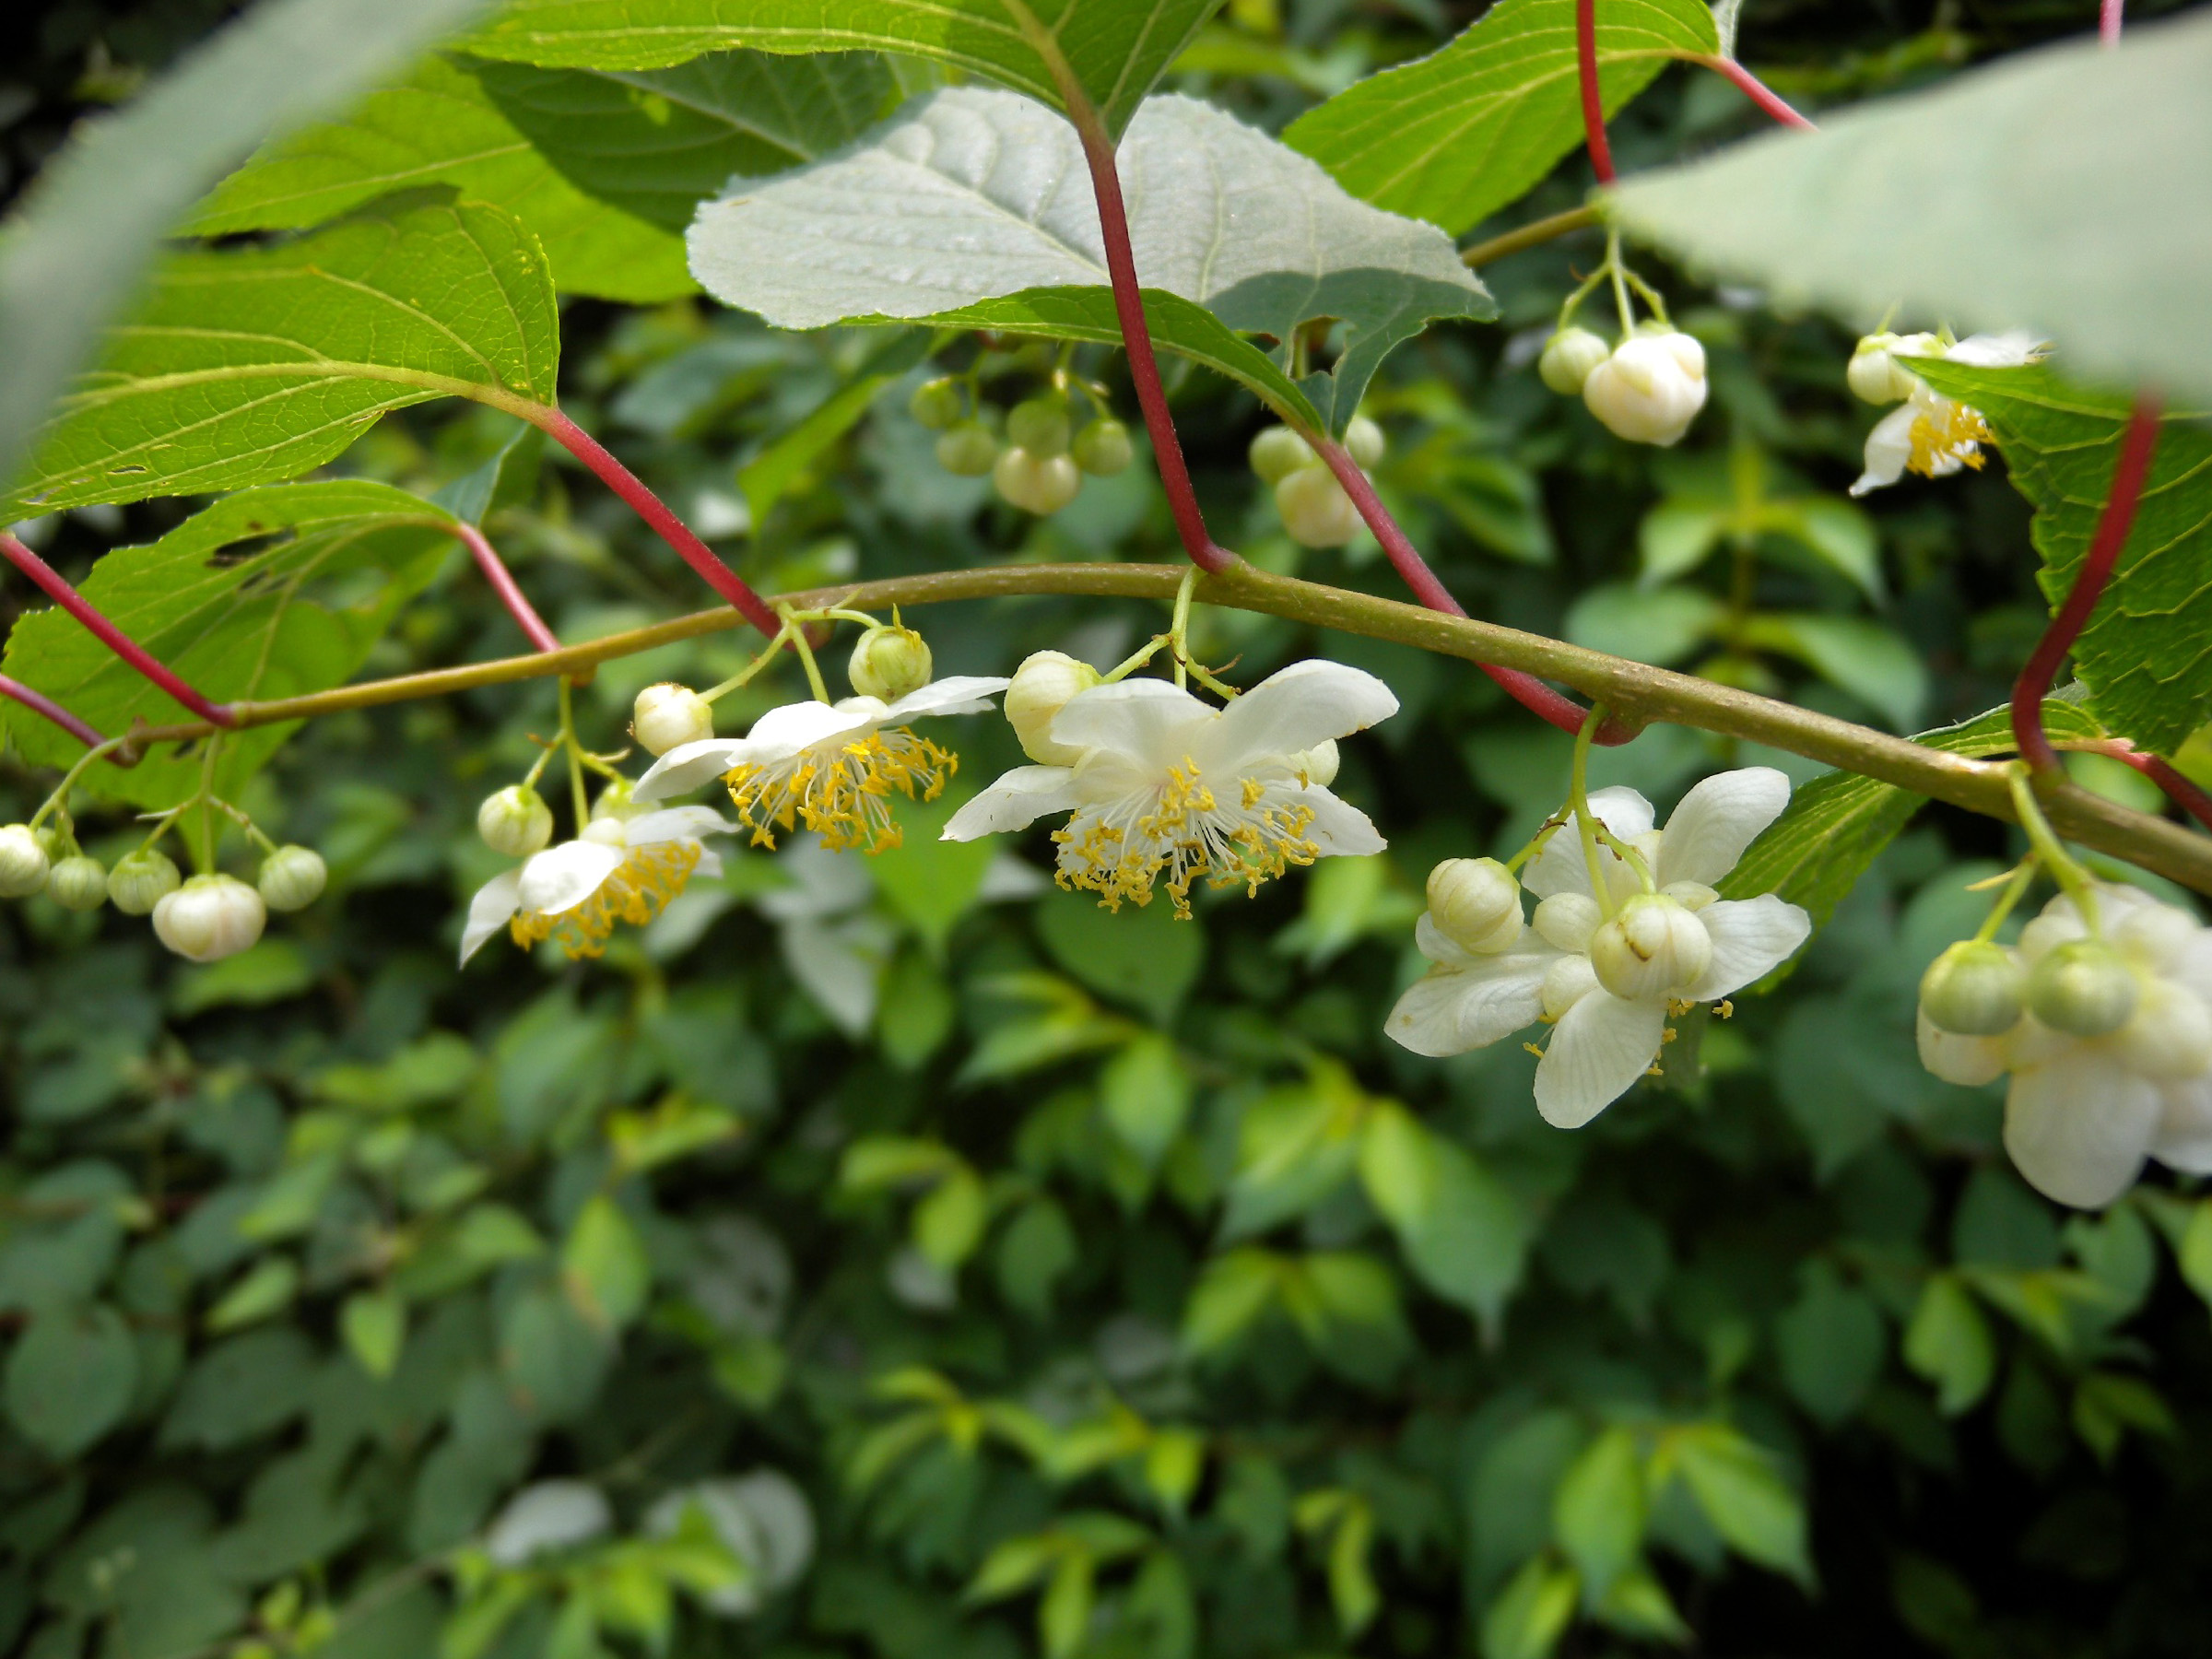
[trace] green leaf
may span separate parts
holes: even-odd
[[[1809,1583],[1812,1574],[1807,1552],[1804,1506],[1758,1447],[1733,1430],[1714,1425],[1684,1431],[1672,1445],[1676,1465],[1707,1520],[1731,1547],[1747,1559]]]
[[[339,1311],[339,1330],[349,1350],[371,1375],[380,1378],[389,1377],[398,1363],[406,1331],[407,1314],[406,1302],[391,1288],[358,1291],[346,1300]]]
[[[562,1278],[571,1302],[586,1320],[601,1330],[620,1330],[642,1312],[652,1283],[652,1266],[636,1229],[614,1199],[603,1194],[593,1196],[577,1215],[561,1253]]]
[[[306,238],[265,247],[177,254],[158,267],[146,298],[110,335],[89,375],[63,403],[32,448],[30,465],[0,504],[0,518],[76,504],[208,491],[290,477],[332,459],[387,411],[444,395],[468,396],[516,412],[553,403],[559,336],[550,277],[533,236],[502,210],[426,192],[388,197]]]
[[[892,909],[915,931],[933,957],[940,959],[953,928],[978,900],[988,871],[1000,850],[989,841],[956,842],[939,839],[944,826],[968,797],[900,804],[901,845],[871,858],[867,869]],[[873,388],[870,378],[855,384]]]
[[[1480,1635],[1482,1659],[1547,1659],[1573,1618],[1580,1588],[1574,1571],[1547,1557],[1532,1558],[1512,1578],[1484,1615]]]
[[[265,937],[244,952],[214,963],[184,969],[173,978],[168,1001],[172,1012],[186,1017],[217,1006],[260,1006],[293,997],[313,983],[315,971],[297,944],[283,937]],[[122,778],[92,780],[94,783],[124,784],[137,781],[126,773]]]
[[[1056,181],[1081,172],[1081,147],[1072,128],[1022,99],[987,88],[949,88],[914,101],[836,158],[745,186],[702,208],[688,238],[693,273],[715,297],[788,328],[873,318],[939,319],[984,300],[1040,288],[1105,288],[1108,278],[1097,210],[1087,192],[1056,188]],[[1209,308],[1230,330],[1270,335],[1284,364],[1299,324],[1316,317],[1338,318],[1348,338],[1333,375],[1306,384],[1340,430],[1384,353],[1435,317],[1490,317],[1495,305],[1435,229],[1382,212],[1343,194],[1311,162],[1219,110],[1183,97],[1162,97],[1145,106],[1120,147],[1135,254],[1147,283]]]
[[[2176,1250],[2179,1265],[2184,1280],[2207,1305],[2212,1305],[2212,1198],[2199,1200],[2192,1211]]]
[[[1035,913],[1040,939],[1059,966],[1095,992],[1146,1010],[1162,1027],[1170,1024],[1204,965],[1206,940],[1203,924],[1176,919],[1168,905],[1159,904],[1111,912],[1081,895],[1059,894],[1048,897]]]
[[[1193,1082],[1177,1049],[1169,1040],[1153,1032],[1135,1036],[1102,1069],[1100,1079],[1100,1105],[1106,1123],[1117,1137],[1150,1169],[1156,1169],[1182,1130],[1192,1104]]]
[[[879,393],[928,356],[929,336],[918,331],[898,337],[874,354],[853,381],[837,390],[804,418],[743,466],[737,479],[754,526],[759,525],[776,501],[804,476],[817,460],[864,418]]]
[[[1080,1259],[1077,1236],[1062,1206],[1048,1197],[1029,1201],[1001,1234],[996,1253],[996,1277],[1001,1293],[1014,1305],[1040,1317],[1050,1312],[1054,1284]]]
[[[1627,583],[1608,583],[1591,589],[1571,606],[1564,623],[1565,636],[1574,643],[1646,663],[1665,666],[1688,657],[1711,636],[1727,612],[1722,602],[1697,589],[1674,585],[1653,590]]]
[[[0,478],[12,475],[29,434],[91,348],[100,327],[129,300],[148,258],[202,191],[257,144],[357,95],[482,7],[483,0],[281,0],[258,8],[195,51],[144,97],[115,116],[83,125],[80,138],[45,169],[0,252]]]
[[[2171,754],[2212,714],[2212,594],[2202,575],[2212,556],[2212,434],[2197,418],[2174,414],[2161,421],[2158,443],[2133,524],[2107,588],[2072,652],[2076,670],[2105,724],[2150,750]],[[2030,535],[2043,564],[2038,579],[2054,609],[2073,587],[2107,497],[2128,414],[2127,398],[2071,388],[2041,365],[2005,371],[1976,370],[1928,361],[1929,383],[1979,408],[1994,433],[2014,485],[2037,510]]]
[[[1229,1345],[1251,1328],[1277,1298],[1283,1277],[1280,1262],[1268,1252],[1248,1247],[1231,1251],[1208,1262],[1191,1293],[1182,1317],[1182,1340],[1187,1352],[1203,1357]]]
[[[1858,1410],[1881,1371],[1887,1349],[1886,1327],[1873,1298],[1864,1290],[1841,1284],[1830,1271],[1810,1272],[1804,1295],[1776,1321],[1775,1336],[1784,1380],[1793,1396],[1817,1419],[1832,1428]]]
[[[1431,220],[1456,234],[1521,197],[1583,140],[1575,41],[1575,0],[1498,0],[1477,22],[1440,52],[1359,82],[1293,123],[1284,136],[1292,147],[1317,160],[1351,193],[1385,208]],[[1718,53],[1720,45],[1710,10],[1698,0],[1634,0],[1598,7],[1595,38],[1604,105],[1608,116],[1618,112],[1674,58]]]
[[[99,560],[81,590],[88,600],[191,684],[217,701],[298,695],[335,686],[352,677],[400,606],[429,582],[453,547],[448,513],[403,490],[364,480],[268,487],[241,492],[206,509],[149,546],[119,549]],[[0,667],[54,698],[104,732],[125,733],[137,719],[156,724],[192,718],[190,714],[58,608],[29,614],[16,624]],[[158,749],[135,768],[97,767],[85,778],[86,788],[149,808],[172,804],[196,788],[201,760],[196,748],[184,755]],[[229,799],[297,727],[269,726],[243,730],[224,741],[217,784]],[[10,702],[0,716],[27,759],[65,766],[83,751],[73,740]],[[181,1012],[234,999],[255,972],[242,957],[207,971],[220,981],[179,995],[193,999]]]
[[[1604,1430],[1568,1469],[1553,1496],[1553,1530],[1560,1547],[1580,1571],[1588,1597],[1602,1601],[1618,1579],[1638,1560],[1649,1506],[1636,1439],[1628,1430],[1617,1427]]]
[[[1639,525],[1640,586],[1654,587],[1696,570],[1711,554],[1729,529],[1735,513],[1729,503],[1700,496],[1665,499],[1653,507]]]
[[[1914,649],[1889,628],[1865,618],[1818,613],[1757,615],[1748,620],[1741,636],[1748,644],[1796,657],[1823,677],[1877,711],[1897,730],[1910,728],[1923,713],[1928,692],[1927,673]]]
[[[731,177],[768,174],[816,158],[852,139],[882,112],[894,88],[890,72],[872,54],[789,58],[727,52],[660,71],[608,72],[586,68],[542,69],[453,54],[426,57],[405,80],[374,92],[342,119],[319,124],[259,151],[205,202],[189,228],[203,235],[316,225],[393,190],[441,182],[512,213],[538,238],[561,290],[620,300],[653,303],[695,290],[683,259],[682,234],[699,202],[722,191]]]
[[[55,1458],[67,1459],[88,1448],[121,1419],[131,1403],[138,1374],[137,1349],[121,1315],[112,1307],[100,1305],[82,1310],[51,1309],[33,1317],[10,1353],[5,1374],[5,1396],[9,1418],[24,1437]]]
[[[1221,1224],[1222,1237],[1235,1239],[1264,1231],[1323,1201],[1349,1176],[1359,1158],[1366,1104],[1349,1080],[1324,1076],[1312,1084],[1270,1091],[1246,1110],[1241,1128],[1238,1162]]]
[[[957,1163],[915,1207],[911,1222],[915,1244],[925,1256],[947,1273],[956,1271],[979,1246],[990,1217],[990,1205],[984,1182],[966,1163]]]
[[[1459,1145],[1431,1133],[1406,1109],[1387,1101],[1371,1108],[1359,1143],[1359,1166],[1368,1198],[1390,1223],[1413,1270],[1431,1290],[1477,1315],[1487,1331],[1495,1331],[1507,1300],[1524,1278],[1535,1220],[1510,1190]]]
[[[1986,1320],[1964,1283],[1952,1274],[1937,1273],[1926,1281],[1905,1334],[1902,1352],[1905,1362],[1915,1373],[1936,1384],[1938,1408],[1947,1416],[1969,1409],[1985,1394],[1994,1375],[1997,1350]]]
[[[1783,305],[1816,303],[1869,325],[1888,308],[1967,329],[2030,328],[2058,343],[2071,373],[2123,388],[2152,383],[2181,398],[2212,399],[2212,333],[2203,326],[2202,278],[2212,259],[2212,16],[2196,14],[2174,22],[2135,27],[2115,51],[2084,36],[1961,75],[1937,87],[1825,119],[1819,133],[1784,132],[1734,147],[1705,161],[1639,174],[1617,188],[1614,206],[1622,226],[1712,271],[1759,281]]]
[[[1003,84],[1057,109],[1063,107],[1059,90],[1030,31],[1063,59],[1116,137],[1152,87],[1218,4],[1218,0],[511,0],[499,17],[467,42],[472,51],[491,57],[535,64],[620,69],[657,69],[732,47],[791,54],[871,50],[931,59]]]
[[[268,1255],[256,1262],[208,1311],[204,1321],[210,1332],[225,1332],[264,1320],[289,1307],[296,1296],[300,1277],[298,1265],[288,1255]]]

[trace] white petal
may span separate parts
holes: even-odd
[[[1947,1032],[1937,1029],[1923,1011],[1916,1016],[1916,1046],[1925,1069],[1943,1081],[1972,1088],[1990,1083],[2006,1072],[2008,1062],[2007,1044],[2004,1037],[1983,1037]]]
[[[1976,335],[1958,342],[1942,353],[1943,359],[1971,366],[2002,368],[2020,366],[2035,360],[2042,352],[2042,344],[2029,331],[2018,330],[1996,335]]]
[[[896,724],[913,718],[985,712],[991,708],[990,699],[1006,689],[1010,680],[1002,677],[954,676],[930,682],[891,703],[884,714],[885,724]]]
[[[724,873],[724,864],[720,853],[712,848],[702,845],[698,859],[693,866],[692,875],[704,878],[719,877]]]
[[[1561,890],[1593,897],[1577,823],[1571,819],[1552,835],[1540,854],[1531,863],[1523,884],[1541,900]],[[1594,817],[1615,836],[1625,841],[1652,830],[1654,813],[1649,802],[1633,789],[1617,786],[1593,792],[1588,798]],[[1612,865],[1620,865],[1618,856],[1601,847],[1601,857]]]
[[[1427,959],[1437,964],[1454,967],[1464,966],[1481,959],[1480,954],[1467,950],[1450,938],[1436,925],[1430,912],[1424,910],[1417,920],[1415,938],[1417,947]]]
[[[472,897],[460,948],[459,961],[464,965],[491,936],[504,927],[519,907],[520,866],[500,873]]]
[[[656,759],[633,788],[631,800],[646,805],[695,790],[725,773],[738,763],[736,757],[747,752],[747,740],[737,738],[708,738],[678,746]]]
[[[1235,770],[1244,758],[1287,756],[1371,726],[1397,712],[1399,701],[1384,682],[1370,673],[1324,659],[1311,659],[1288,665],[1230,702],[1207,735],[1212,755],[1200,758]]]
[[[2174,1170],[2190,1174],[2212,1174],[2212,1077],[2166,1088],[2162,1092],[2161,1117],[2150,1148],[2152,1155]]]
[[[625,842],[631,846],[650,845],[671,841],[696,841],[709,834],[736,833],[741,825],[708,806],[694,805],[644,813],[623,822]]]
[[[1600,990],[1580,997],[1559,1021],[1535,1077],[1535,1096],[1540,1112],[1547,1122],[1561,1129],[1580,1127],[1624,1093],[1649,1069],[1664,1041],[1665,1005],[1659,998],[1630,1002]]]
[[[2061,1056],[2016,1075],[2007,1097],[2004,1137],[2006,1148],[2025,1180],[2051,1198],[2081,1208],[2100,1208],[2124,1194],[2138,1172],[2159,1124],[2160,1105],[2157,1091],[2147,1082],[2117,1066],[2088,1044],[2074,1044]]]
[[[1194,729],[1219,716],[1190,693],[1164,680],[1147,678],[1100,685],[1078,693],[1054,716],[1048,734],[1052,740],[1080,749],[1105,749],[1131,759],[1147,767],[1179,764],[1192,745]]]
[[[1669,818],[1661,843],[1661,853],[1654,879],[1661,885],[1688,880],[1712,887],[1733,869],[1746,849],[1786,807],[1792,789],[1787,775],[1773,768],[1753,766],[1708,777],[1688,792]]]
[[[1794,953],[1808,938],[1812,928],[1808,912],[1770,892],[1747,900],[1720,900],[1695,912],[1712,939],[1712,954],[1702,976],[1681,995],[1689,1001],[1706,1002],[1724,997],[1762,977]]]
[[[1909,401],[1883,418],[1870,431],[1864,449],[1865,472],[1849,488],[1852,497],[1863,496],[1875,488],[1895,485],[1903,475],[1912,453],[1911,430],[1921,411]]]
[[[1319,785],[1282,793],[1296,803],[1314,812],[1305,833],[1324,855],[1364,856],[1383,851],[1387,843],[1368,817]]]
[[[623,864],[625,855],[621,851],[594,841],[574,841],[556,845],[533,856],[521,868],[518,898],[521,909],[539,913],[556,915],[583,902]]]
[[[964,805],[951,817],[939,839],[965,842],[985,835],[1022,830],[1043,815],[1073,810],[1077,805],[1072,769],[1030,765],[1008,771]]]
[[[1556,952],[1535,951],[1472,959],[1465,967],[1438,966],[1406,991],[1387,1018],[1385,1033],[1414,1053],[1441,1058],[1485,1046],[1535,1022],[1541,1017],[1541,991],[1545,971]]]

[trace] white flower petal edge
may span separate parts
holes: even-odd
[[[1295,754],[1376,724],[1398,712],[1399,701],[1386,685],[1371,674],[1323,659],[1308,659],[1285,667],[1229,704],[1212,728],[1212,742],[1227,752],[1241,754]]]
[[[555,915],[573,908],[591,897],[625,861],[620,849],[594,841],[579,840],[558,844],[533,856],[521,867],[517,908]]]
[[[1718,900],[1695,913],[1712,940],[1712,953],[1705,972],[1680,996],[1690,1002],[1710,1002],[1723,998],[1763,977],[1796,952],[1811,935],[1811,919],[1806,911],[1769,892],[1747,900]]]
[[[1524,876],[1524,886],[1541,900],[1564,891],[1594,898],[1578,828],[1571,819],[1553,834]],[[1628,842],[1653,830],[1655,816],[1652,804],[1637,791],[1622,785],[1591,792],[1588,798],[1594,816],[1616,837]],[[1626,875],[1626,866],[1615,853],[1600,849],[1603,865]]]
[[[883,713],[883,724],[897,724],[912,718],[986,712],[992,706],[990,700],[1006,690],[1011,682],[1005,677],[953,676],[930,682],[889,704]]]
[[[519,906],[520,866],[501,872],[478,889],[472,899],[460,947],[459,960],[464,965],[494,935],[504,929]]]
[[[2040,1191],[2059,1202],[2085,1208],[2100,1208],[2121,1195],[2136,1178],[2159,1127],[2161,1100],[2151,1083],[2113,1065],[2109,1058],[2079,1044],[2051,1060],[2017,1074],[2007,1096],[2004,1134],[2006,1148],[2023,1176]]]
[[[1010,771],[960,806],[943,830],[941,840],[968,842],[988,834],[1020,830],[1046,814],[1074,810],[1078,801],[1073,786],[1074,771],[1069,767],[1029,766]]]
[[[1188,734],[1218,712],[1191,693],[1164,680],[1146,678],[1103,684],[1080,692],[1058,712],[1047,731],[1051,740],[1081,750],[1104,750],[1147,765],[1170,749],[1178,762]]]
[[[1461,960],[1434,970],[1404,992],[1386,1021],[1386,1034],[1411,1052],[1431,1057],[1447,1057],[1494,1042],[1540,1019],[1545,973],[1561,953],[1540,945],[1535,949],[1483,958],[1453,949]]]
[[[782,705],[761,715],[745,738],[710,738],[679,746],[658,759],[633,788],[632,800],[651,804],[698,788],[743,765],[771,765],[791,759],[805,748],[857,731],[874,722],[882,705],[870,698],[867,709],[807,701]]]
[[[1683,880],[1713,887],[1733,869],[1749,844],[1784,811],[1791,796],[1789,777],[1775,768],[1752,766],[1709,776],[1691,788],[1668,817],[1654,879],[1662,887]]]
[[[1559,1019],[1536,1072],[1534,1097],[1545,1120],[1559,1128],[1580,1128],[1629,1089],[1649,1069],[1663,1045],[1666,1010],[1663,1000],[1627,1001],[1597,988],[1581,996]]]

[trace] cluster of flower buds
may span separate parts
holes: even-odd
[[[1661,322],[1645,322],[1612,347],[1590,330],[1571,326],[1559,328],[1547,342],[1538,360],[1539,376],[1547,387],[1564,396],[1581,395],[1591,412],[1615,434],[1630,441],[1666,447],[1678,441],[1704,405],[1708,391],[1704,350],[1697,339]]]
[[[999,494],[1011,504],[1040,515],[1054,513],[1077,499],[1085,476],[1109,477],[1126,469],[1135,455],[1131,435],[1124,423],[1102,412],[1076,429],[1065,394],[1056,387],[1016,404],[1004,416],[1004,439],[992,424],[994,411],[979,400],[971,413],[959,379],[943,376],[919,386],[910,402],[910,412],[922,426],[939,433],[935,449],[940,465],[958,477],[991,477]]]
[[[1356,537],[1363,524],[1356,506],[1335,476],[1305,440],[1287,426],[1271,426],[1255,436],[1247,455],[1253,473],[1273,488],[1277,510],[1289,535],[1301,545],[1317,548],[1345,546]],[[1366,416],[1354,416],[1344,435],[1344,448],[1362,470],[1378,465],[1387,449],[1381,427]]]

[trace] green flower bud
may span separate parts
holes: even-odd
[[[0,828],[0,897],[25,898],[44,889],[51,866],[50,855],[36,833],[26,824],[18,823]]]
[[[1579,395],[1591,372],[1611,356],[1611,349],[1598,335],[1577,326],[1558,330],[1546,344],[1538,361],[1539,377],[1547,387],[1564,396]]]
[[[1638,894],[1627,900],[1614,919],[1602,923],[1590,937],[1589,958],[1600,986],[1627,1000],[1641,1000],[1675,993],[1693,985],[1710,964],[1712,946],[1710,934],[1698,917],[1671,899],[1656,894]]]
[[[925,429],[942,431],[953,427],[961,419],[963,403],[958,381],[948,375],[928,381],[917,388],[910,399],[909,409],[913,418]]]
[[[1304,440],[1288,427],[1278,425],[1265,429],[1253,440],[1248,452],[1248,459],[1253,471],[1266,484],[1273,486],[1294,472],[1316,465],[1318,459]]]
[[[1081,488],[1082,476],[1074,460],[1065,453],[1040,456],[1017,444],[1000,453],[993,470],[994,484],[1003,498],[1014,505],[1039,515],[1051,515],[1072,502]]]
[[[1066,454],[1070,441],[1070,423],[1065,399],[1057,395],[1040,395],[1015,405],[1006,417],[1006,432],[1009,442],[1037,457],[1050,459]]]
[[[2024,1006],[2025,979],[2011,952],[1992,941],[1964,940],[1950,945],[1931,963],[1922,977],[1919,992],[1921,1009],[1938,1030],[1963,1036],[1990,1037],[2008,1031],[2017,1024]]]
[[[134,916],[149,914],[161,899],[181,886],[181,874],[173,862],[157,849],[148,848],[127,854],[109,872],[108,895],[119,911]]]
[[[1083,473],[1100,477],[1116,476],[1130,466],[1134,454],[1133,443],[1127,426],[1110,417],[1101,417],[1088,423],[1074,438],[1071,456]]]
[[[257,874],[257,888],[268,909],[285,913],[303,909],[321,896],[327,883],[327,867],[323,858],[311,849],[295,844],[281,846],[265,859]]]
[[[899,625],[871,627],[858,640],[848,662],[847,672],[852,688],[857,693],[892,702],[929,683],[933,671],[932,651],[917,631]]]
[[[644,688],[634,700],[631,732],[641,746],[657,757],[683,745],[713,735],[712,708],[696,691],[678,684],[665,682]]]
[[[256,889],[228,875],[196,875],[158,902],[151,915],[156,935],[169,949],[195,962],[206,962],[232,956],[251,947],[260,936],[266,920],[265,903]]]
[[[1430,874],[1426,887],[1429,913],[1435,927],[1453,942],[1468,950],[1489,955],[1505,950],[1518,941],[1524,925],[1519,883],[1500,861],[1488,857],[1450,859],[1438,864]]]
[[[2102,1037],[2124,1027],[2136,1012],[2140,990],[2134,972],[2115,950],[2099,939],[2070,940],[2053,948],[2034,965],[2027,982],[2027,1006],[2040,1021],[2054,1030],[2083,1038]]]
[[[1347,426],[1343,438],[1343,445],[1355,463],[1364,470],[1371,468],[1380,463],[1386,452],[1386,438],[1378,424],[1363,415],[1355,415]]]
[[[1302,546],[1318,548],[1344,546],[1357,536],[1362,523],[1355,504],[1334,476],[1323,465],[1300,468],[1280,479],[1275,486],[1275,499],[1287,531]]]
[[[479,835],[492,850],[510,858],[525,858],[543,849],[550,841],[554,823],[549,807],[535,789],[522,783],[506,787],[487,797],[479,807],[477,821]]]
[[[1002,708],[1029,759],[1043,765],[1074,766],[1082,757],[1082,750],[1053,741],[1048,735],[1053,719],[1073,697],[1102,682],[1100,673],[1090,665],[1056,650],[1035,653],[1019,665],[1003,698]]]
[[[982,477],[990,473],[999,452],[998,439],[982,421],[970,419],[959,423],[940,434],[935,444],[935,455],[940,465],[948,472],[959,477]]]
[[[97,909],[105,901],[108,892],[107,872],[98,861],[80,853],[65,857],[53,865],[47,882],[47,894],[60,906],[73,912],[87,912]]]
[[[650,809],[633,800],[634,785],[631,780],[618,778],[608,781],[592,805],[591,821],[612,820],[619,823]]]

